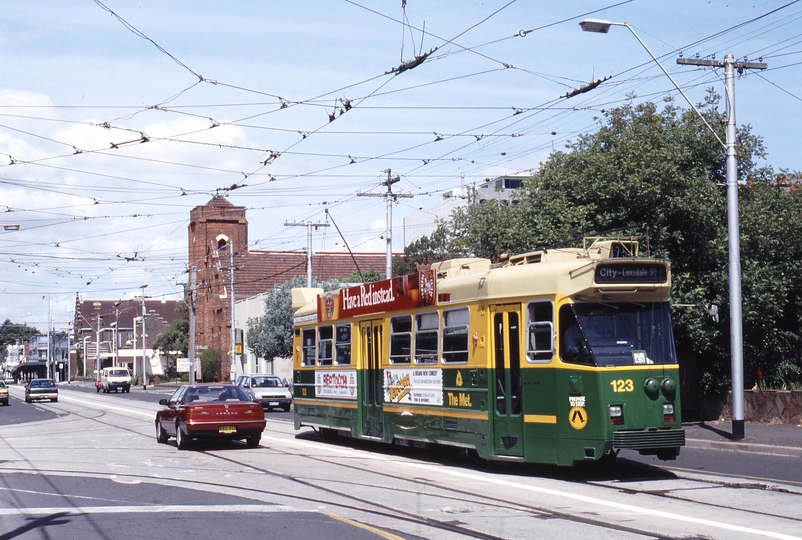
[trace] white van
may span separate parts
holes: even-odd
[[[131,382],[131,375],[127,368],[104,368],[101,373],[101,388],[105,394],[112,391],[117,392],[120,388],[125,392],[130,392]]]

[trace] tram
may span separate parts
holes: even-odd
[[[312,288],[293,288],[293,381],[295,429],[308,425],[323,433],[408,445],[450,445],[476,452],[482,459],[566,465],[615,457],[622,448],[667,460],[675,459],[686,442],[680,416],[679,372],[668,305],[671,274],[669,261],[639,256],[637,238],[584,238],[581,247],[545,249],[511,257],[500,265],[480,258],[461,258],[433,264],[427,271],[328,292]]]

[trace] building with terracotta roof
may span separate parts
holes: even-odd
[[[248,225],[245,208],[234,205],[223,196],[217,195],[204,205],[191,210],[188,231],[188,263],[190,271],[195,269],[196,311],[196,325],[195,334],[196,356],[200,357],[203,350],[214,350],[219,356],[214,378],[226,381],[238,371],[232,360],[232,300],[254,297],[288,281],[294,277],[307,275],[307,252],[248,250]],[[386,253],[354,253],[353,260],[349,253],[315,252],[311,262],[312,274],[317,281],[328,281],[356,271],[354,258],[362,271],[374,270],[381,271],[386,267]],[[245,321],[236,321],[237,330],[244,330]],[[233,297],[232,292],[232,267],[233,271]]]

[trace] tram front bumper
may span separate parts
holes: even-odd
[[[631,449],[636,450],[645,455],[664,455],[669,456],[673,450],[675,458],[679,452],[679,448],[685,445],[685,429],[662,429],[660,430],[642,430],[632,431],[620,430],[613,433],[613,447],[615,450],[626,449]]]

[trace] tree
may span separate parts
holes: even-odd
[[[789,189],[776,182],[770,185],[758,180],[747,184],[741,191],[742,287],[744,310],[744,381],[759,382],[773,388],[802,388],[802,266],[802,193],[795,189]],[[758,373],[765,373],[765,381],[759,381]]]
[[[653,103],[629,104],[604,112],[596,132],[582,135],[563,151],[554,152],[527,182],[517,205],[483,204],[459,208],[440,228],[445,253],[468,253],[498,262],[504,253],[520,253],[595,232],[630,227],[633,234],[642,235],[641,250],[644,254],[671,259],[673,282],[670,303],[697,306],[693,308],[674,308],[675,336],[680,354],[697,357],[702,391],[715,394],[730,388],[727,222],[725,156],[719,144],[693,111],[680,109],[667,97],[661,110]],[[778,185],[770,168],[757,165],[767,155],[761,138],[747,125],[737,129],[739,178],[749,181],[740,188],[744,320],[745,384],[752,386],[759,368],[774,385],[802,384],[802,263],[802,202],[798,190]],[[716,126],[722,139],[725,114],[718,109],[719,97],[711,90],[700,107],[710,126]],[[703,313],[714,303],[721,307],[720,323],[715,323]]]
[[[460,255],[452,252],[449,243],[450,233],[448,229],[450,222],[446,220],[439,223],[437,227],[430,236],[423,236],[407,245],[404,250],[404,255],[395,257],[393,261],[393,275],[403,275],[415,273],[421,265],[425,266],[437,262],[453,258]]]
[[[163,353],[167,353],[175,351],[179,352],[184,355],[187,355],[189,344],[188,336],[189,330],[189,311],[188,307],[189,297],[185,297],[184,301],[176,304],[175,312],[181,314],[181,318],[174,321],[166,326],[155,339],[152,345],[153,349],[157,349]]]
[[[382,274],[375,269],[372,268],[362,272],[362,276],[358,271],[354,271],[344,276],[339,276],[338,281],[342,283],[362,283],[364,277],[364,283],[376,282],[384,279]]]
[[[216,381],[219,377],[219,364],[220,354],[218,351],[211,349],[202,350],[201,357],[201,370],[203,381],[208,382]]]
[[[39,330],[34,327],[30,327],[25,324],[13,323],[7,318],[0,326],[0,357],[5,358],[7,351],[7,346],[18,341],[21,343],[30,340],[31,338],[40,334]]]
[[[258,357],[270,359],[277,357],[287,357],[292,355],[292,330],[293,314],[291,296],[292,288],[306,287],[308,279],[298,276],[283,284],[275,286],[267,295],[264,304],[265,308],[263,316],[248,319],[246,338],[249,350]],[[325,290],[333,290],[340,287],[340,283],[337,279],[320,284],[313,283],[313,287],[319,287]]]

